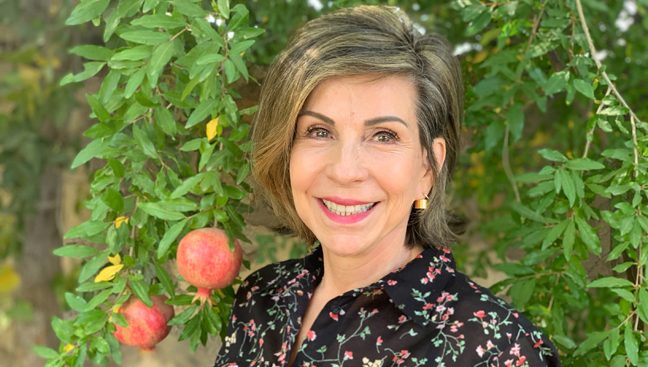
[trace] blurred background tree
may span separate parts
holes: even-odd
[[[342,6],[358,4],[395,4],[411,15],[419,27],[445,34],[454,45],[464,68],[468,114],[466,114],[465,148],[452,193],[455,211],[468,219],[468,230],[454,249],[461,267],[510,300],[543,327],[560,349],[565,366],[639,366],[648,364],[648,293],[644,267],[648,261],[647,115],[648,43],[644,40],[648,27],[646,0],[587,1],[233,1],[249,11],[249,26],[265,29],[245,56],[251,81],[215,72],[214,79],[226,78],[225,90],[234,96],[228,112],[233,122],[240,117],[235,109],[246,109],[254,104],[265,69],[296,27],[307,20]],[[156,169],[173,164],[173,159],[160,162],[142,137],[151,135],[155,152],[204,138],[204,123],[224,112],[220,105],[191,122],[198,125],[187,127],[187,120],[200,104],[190,103],[187,106],[155,89],[134,97],[122,97],[128,79],[114,76],[129,68],[137,70],[139,60],[130,60],[122,54],[121,67],[114,63],[94,75],[77,55],[92,56],[79,50],[71,55],[68,50],[85,43],[100,45],[113,54],[138,47],[132,40],[106,36],[106,28],[117,27],[113,9],[125,9],[123,23],[152,14],[166,6],[164,0],[80,1],[90,7],[110,4],[96,13],[94,24],[63,26],[76,3],[70,1],[21,0],[0,2],[0,329],[21,330],[23,324],[39,325],[30,340],[15,331],[0,351],[10,357],[23,354],[34,343],[53,347],[39,352],[53,361],[72,363],[81,360],[79,349],[69,350],[69,341],[57,343],[48,322],[53,315],[72,321],[80,311],[72,311],[63,293],[71,292],[90,300],[100,292],[78,293],[79,262],[51,255],[53,249],[64,244],[62,237],[73,225],[89,222],[89,215],[98,208],[82,204],[92,190],[91,200],[109,202],[106,185],[90,185],[109,174],[110,156],[69,171],[70,163],[87,140],[80,133],[99,120],[122,119],[136,103],[154,111],[163,97],[174,106],[175,130],[184,132],[174,138],[163,139],[153,131],[128,135]],[[244,216],[247,226],[244,232],[230,227],[230,232],[253,240],[246,250],[253,269],[268,260],[280,260],[274,249],[282,247],[296,257],[305,250],[289,239],[261,227],[276,228],[280,224],[260,202],[229,192],[252,207]],[[175,1],[167,10],[189,3],[205,10],[179,11],[188,20],[221,15],[226,1]],[[139,221],[150,223],[149,238],[132,238],[153,247],[178,219],[152,214]],[[164,77],[177,77],[189,66],[178,47],[155,84],[163,85]],[[178,165],[179,179],[168,178],[168,184],[186,182],[201,173]],[[215,144],[187,147],[187,156],[199,161]],[[60,85],[61,77],[73,70],[81,84]],[[110,86],[126,101],[119,105],[105,98]],[[186,188],[194,192],[193,201],[211,195],[199,187]],[[100,220],[107,225],[123,214],[115,211]],[[22,354],[11,354],[12,342],[23,344]],[[109,118],[86,94],[98,96]],[[147,287],[160,283],[153,268]],[[174,256],[163,254],[158,265],[167,265]],[[132,269],[148,269],[135,257]],[[113,156],[127,166],[133,157]],[[192,331],[196,338],[219,333]],[[188,343],[174,344],[172,348],[190,350]],[[227,24],[215,29],[227,38]],[[227,218],[209,214],[223,226]],[[169,292],[168,287],[153,287],[153,292]],[[224,318],[226,307],[212,311]],[[188,222],[183,230],[206,222]],[[96,345],[88,353],[103,353]],[[245,176],[239,183],[247,191]],[[196,101],[209,95],[195,94]]]

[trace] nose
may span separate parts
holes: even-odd
[[[362,148],[361,143],[350,141],[338,141],[332,152],[328,166],[328,176],[335,182],[341,184],[349,184],[364,181],[368,175],[368,169],[366,166],[366,160]]]

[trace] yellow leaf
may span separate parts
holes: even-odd
[[[63,351],[66,353],[67,353],[73,350],[76,347],[72,344],[69,343],[67,344],[63,347]]]
[[[0,293],[9,293],[17,289],[20,284],[20,277],[15,271],[12,265],[8,264],[5,264],[0,267]]]
[[[117,265],[111,265],[104,268],[103,268],[95,278],[94,281],[96,283],[104,281],[109,281],[115,278],[116,274],[123,268],[123,264],[119,264]]]
[[[217,134],[218,122],[218,118],[214,118],[207,123],[206,128],[206,135],[209,141],[211,141]]]
[[[114,256],[108,256],[108,259],[110,263],[114,265],[118,265],[121,264],[121,258],[119,254],[119,253]]]
[[[129,220],[130,219],[126,216],[119,216],[114,220],[114,224],[117,229],[119,229],[122,224],[126,223],[127,224]]]

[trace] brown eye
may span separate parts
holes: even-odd
[[[330,135],[329,131],[321,127],[311,127],[307,129],[306,134],[309,137],[317,139],[326,139],[330,137]]]
[[[374,135],[374,140],[378,142],[385,143],[391,143],[397,141],[398,139],[397,135],[394,132],[386,130],[382,130],[384,131],[380,131]]]

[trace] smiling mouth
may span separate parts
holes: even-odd
[[[350,216],[359,214],[364,213],[368,211],[378,203],[370,203],[358,205],[343,205],[335,203],[325,199],[321,199],[321,200],[328,210],[335,214],[339,216]]]

